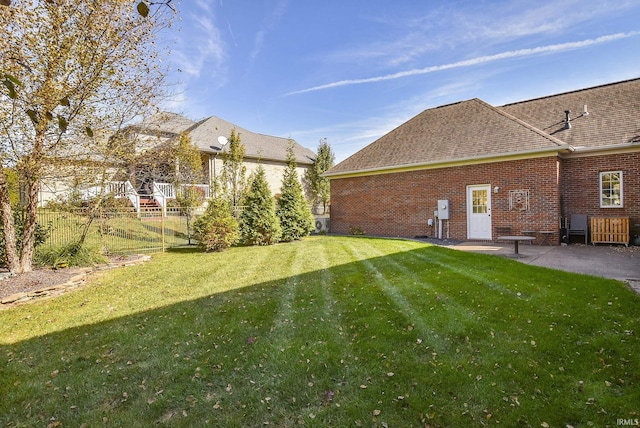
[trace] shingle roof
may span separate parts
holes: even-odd
[[[160,112],[132,126],[137,130],[144,130],[145,133],[161,135],[176,135],[194,125],[195,122],[179,114],[168,112]]]
[[[632,139],[640,137],[640,79],[634,79],[545,97],[501,106],[500,109],[517,117],[547,133],[575,147],[599,147],[630,142]],[[565,110],[570,110],[571,128],[565,129]],[[588,115],[583,114],[586,105]]]
[[[496,108],[478,99],[442,106],[424,111],[377,140],[329,170],[325,175],[330,176],[415,166],[444,164],[473,159],[484,159],[512,154],[531,155],[545,151],[577,150],[599,148],[640,141],[640,78],[516,103]],[[571,110],[570,118],[571,128],[565,130],[565,110]],[[582,114],[586,104],[588,114]]]
[[[192,143],[198,146],[201,151],[211,153],[218,153],[224,150],[224,143],[231,133],[231,129],[235,129],[236,134],[240,134],[240,141],[245,145],[246,151],[245,157],[264,160],[286,161],[286,152],[290,139],[254,133],[215,116],[212,116],[195,124],[188,129]],[[292,140],[294,144],[294,152],[297,164],[311,164],[315,157],[315,153]]]
[[[403,167],[413,165],[443,163],[458,160],[496,156],[517,152],[538,152],[548,150],[560,150],[569,148],[563,142],[532,127],[518,119],[478,99],[465,101],[426,110],[377,140],[329,170],[327,176],[352,172]]]

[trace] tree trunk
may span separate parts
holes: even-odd
[[[7,261],[7,267],[11,273],[19,273],[19,260],[13,212],[10,201],[8,185],[3,171],[0,174],[0,212],[2,219],[5,248],[5,253]]]
[[[22,238],[22,250],[20,256],[20,273],[30,272],[32,269],[32,262],[35,246],[35,232],[37,224],[37,217],[38,195],[40,187],[40,183],[37,179],[32,182],[28,183],[28,196],[29,198],[25,213],[23,237]]]
[[[30,156],[25,156],[18,165],[18,170],[23,180],[28,193],[28,198],[25,212],[24,225],[22,236],[22,242],[19,260],[19,273],[23,273],[32,271],[32,262],[35,246],[35,234],[37,223],[38,196],[39,196],[41,173],[44,167],[42,154],[44,145],[45,135],[44,133],[45,125],[41,122],[36,128],[36,133],[34,141],[34,147]]]

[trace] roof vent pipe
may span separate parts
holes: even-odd
[[[589,114],[588,110],[587,109],[587,104],[584,104],[582,116],[588,116]]]
[[[565,110],[565,129],[569,129],[571,128],[570,119],[570,115],[571,111],[569,110]]]

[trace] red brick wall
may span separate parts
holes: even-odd
[[[630,225],[640,224],[640,152],[592,157],[572,158],[563,160],[561,177],[562,181],[562,211],[564,216],[568,217],[572,214],[586,214],[590,217],[595,216],[609,217],[622,216],[630,216]],[[599,173],[606,171],[623,171],[623,208],[600,208],[599,189]]]
[[[331,180],[331,232],[347,234],[351,226],[362,229],[367,235],[412,237],[419,236],[435,236],[438,232],[427,224],[427,219],[432,218],[439,199],[450,199],[449,235],[451,239],[467,240],[467,217],[466,190],[468,185],[487,184],[493,188],[500,187],[498,193],[492,193],[492,219],[493,237],[497,236],[497,227],[511,227],[512,233],[517,234],[524,230],[557,230],[560,213],[559,166],[556,156],[534,159],[455,167]],[[530,211],[509,211],[509,190],[530,190]],[[552,236],[552,242],[558,242],[559,235]],[[443,231],[446,237],[446,225]]]

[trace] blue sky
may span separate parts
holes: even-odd
[[[339,162],[427,108],[478,97],[494,106],[627,79],[640,77],[640,1],[565,0],[561,1],[510,1],[320,0],[183,0],[175,5],[179,15],[175,26],[163,36],[172,49],[168,64],[175,94],[163,107],[195,120],[214,115],[257,133],[291,138],[315,151],[321,138],[327,138]]]

